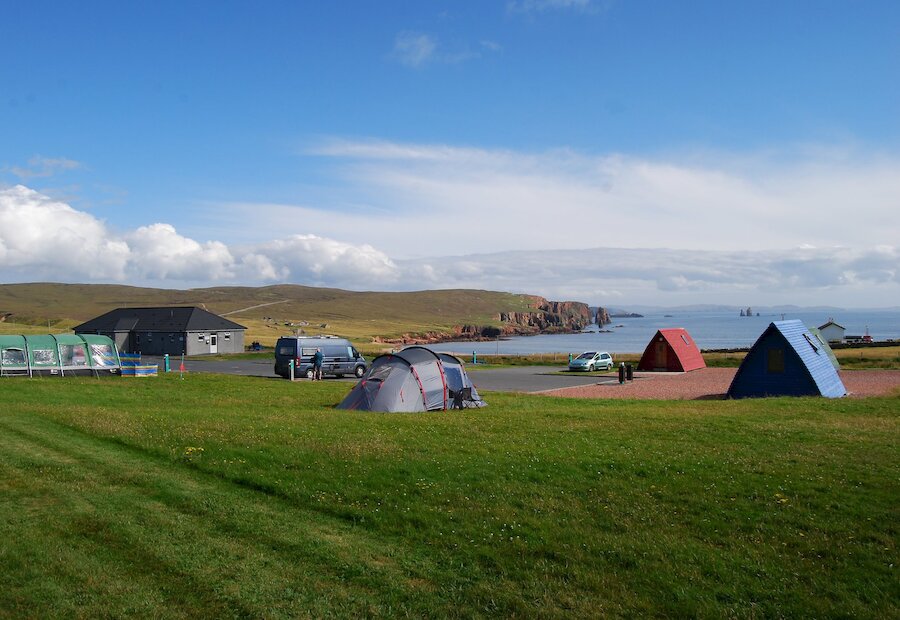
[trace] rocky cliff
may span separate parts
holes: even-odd
[[[603,307],[598,307],[596,315],[596,324],[601,327],[606,324],[610,324],[612,321],[609,313],[607,309]]]
[[[504,336],[529,335],[580,331],[592,323],[592,314],[587,305],[581,302],[565,301],[549,301],[544,298],[534,296],[530,305],[532,310],[512,312],[501,312],[496,319],[499,324],[489,325],[464,325],[454,326],[451,331],[405,334],[399,338],[376,338],[376,342],[391,344],[426,344],[457,340],[475,341],[490,340]]]
[[[532,305],[533,311],[501,313],[498,318],[506,333],[551,333],[582,330],[591,323],[591,313],[587,305],[581,302],[565,301],[549,301],[540,297],[534,297]]]

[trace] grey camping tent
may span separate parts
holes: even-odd
[[[388,412],[408,412],[441,410],[484,406],[461,361],[452,355],[442,353],[438,354],[425,347],[412,346],[395,353],[380,356],[374,359],[366,373],[337,407],[341,409]]]

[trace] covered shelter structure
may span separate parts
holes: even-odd
[[[75,327],[76,334],[99,334],[112,338],[120,351],[142,353],[148,355],[188,355],[243,352],[245,327],[201,308],[193,307],[145,307],[141,308],[118,308]]]
[[[657,331],[648,344],[637,366],[637,370],[650,371],[687,372],[707,367],[705,361],[696,343],[685,328],[665,328]]]
[[[817,328],[818,330],[826,341],[839,343],[844,341],[845,335],[845,327],[835,322],[831,317],[827,322]]]
[[[0,376],[49,376],[119,374],[121,366],[118,352],[112,340],[106,336],[91,334],[80,335],[70,334],[42,335],[0,335]]]
[[[436,353],[425,347],[413,346],[396,353],[378,356],[372,362],[366,373],[337,407],[341,409],[388,412],[419,412],[485,406],[470,380],[463,364],[457,357],[443,353]]]
[[[776,396],[821,396],[836,398],[846,395],[846,390],[824,344],[799,320],[773,321],[755,343],[743,361],[731,383],[727,395],[732,398]]]

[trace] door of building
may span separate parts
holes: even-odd
[[[667,369],[667,350],[668,348],[666,342],[657,342],[656,344],[655,367],[659,369]]]
[[[211,353],[217,353],[217,334],[211,334],[210,336],[209,351]]]

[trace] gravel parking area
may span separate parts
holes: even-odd
[[[621,385],[617,382],[565,388],[541,392],[545,395],[574,398],[607,398],[677,400],[723,399],[736,372],[737,368],[706,368],[688,373],[635,373],[635,380]],[[851,397],[888,395],[900,389],[900,370],[841,370],[840,376]]]

